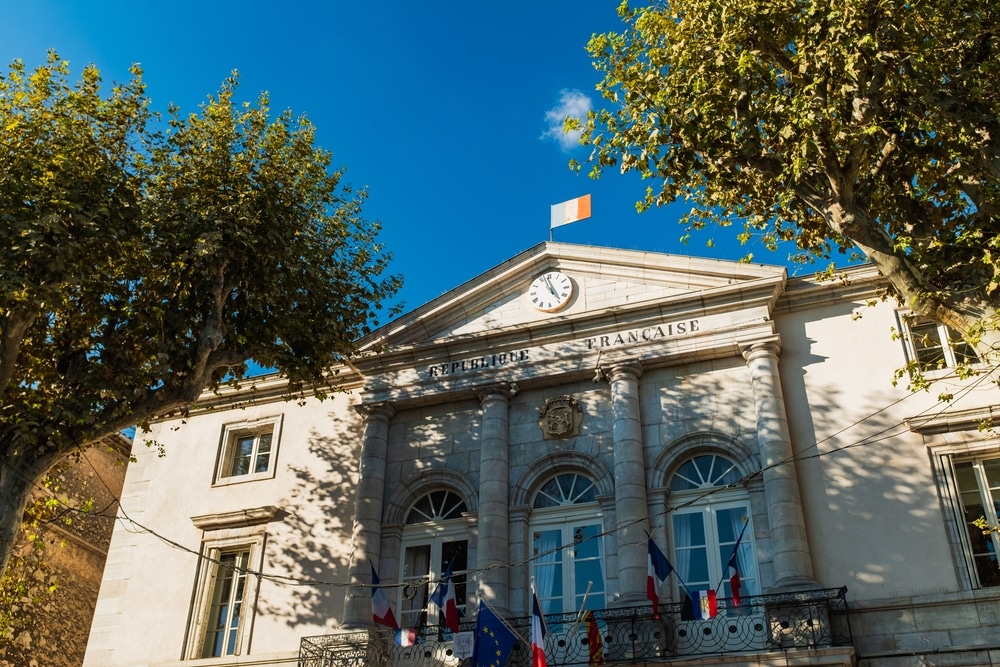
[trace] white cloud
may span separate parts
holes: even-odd
[[[564,151],[568,151],[579,145],[580,129],[569,133],[564,131],[564,121],[566,117],[572,117],[584,120],[587,114],[592,108],[592,103],[590,97],[578,90],[563,89],[560,93],[560,98],[557,105],[545,113],[545,119],[547,128],[539,138],[555,140]]]

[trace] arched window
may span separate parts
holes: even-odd
[[[454,572],[466,571],[468,567],[467,526],[463,516],[468,507],[461,497],[450,491],[439,490],[431,492],[417,500],[410,508],[405,516],[402,545],[400,603],[400,625],[405,628],[414,628],[443,623],[441,612],[428,598],[450,563]],[[453,579],[456,591],[456,601],[461,615],[464,615],[466,599],[466,575],[456,575]]]
[[[681,581],[692,591],[713,589],[720,598],[732,598],[728,565],[739,540],[735,561],[741,582],[741,598],[760,593],[753,541],[753,531],[748,493],[742,486],[732,489],[726,487],[739,481],[741,475],[735,463],[722,455],[703,454],[684,461],[671,476],[668,486],[671,491],[669,513],[673,564]],[[684,593],[678,582],[678,593]]]
[[[532,503],[531,525],[533,566],[532,570],[543,614],[549,614],[576,611],[583,605],[588,609],[601,609],[606,607],[606,591],[604,571],[603,526],[596,486],[590,478],[578,473],[564,473],[549,479],[536,493]]]

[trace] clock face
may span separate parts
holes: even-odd
[[[573,294],[573,281],[566,275],[557,271],[549,271],[535,278],[529,287],[528,298],[533,307],[542,312],[555,312],[567,305]]]

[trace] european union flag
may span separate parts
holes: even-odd
[[[519,638],[481,599],[476,621],[475,642],[471,663],[471,667],[504,667],[514,646]]]

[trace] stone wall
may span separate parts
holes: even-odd
[[[7,644],[0,644],[0,667],[77,667],[82,664],[117,510],[117,501],[124,481],[128,442],[114,438],[82,453],[52,474],[48,493],[38,490],[36,499],[57,498],[60,504],[52,508],[50,519],[39,530],[45,546],[40,566],[20,576],[32,578],[40,600],[35,604],[23,602],[26,613],[18,623]],[[52,593],[45,592],[52,585],[56,586]],[[87,509],[80,513],[68,508]]]

